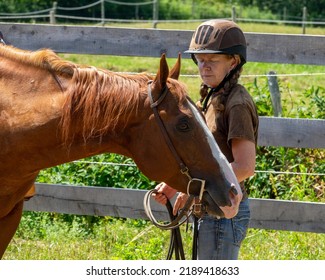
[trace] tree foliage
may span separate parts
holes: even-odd
[[[307,7],[307,20],[320,21],[324,20],[325,10],[325,0],[275,0],[271,1],[267,0],[159,0],[159,19],[187,19],[200,18],[205,19],[215,17],[229,17],[231,12],[231,6],[238,6],[242,9],[257,9],[261,15],[270,12],[280,18],[285,14],[287,19],[294,20],[301,19],[302,15],[303,7]],[[59,7],[78,7],[87,6],[98,1],[80,0],[22,0],[18,1],[12,0],[0,0],[0,13],[19,13],[37,11],[52,8],[55,1]],[[135,6],[114,4],[107,1],[105,3],[105,18],[133,19],[137,18],[141,19],[151,19],[153,16],[153,8],[152,4]],[[101,5],[97,5],[89,8],[73,11],[66,11],[60,10],[60,14],[90,17],[101,17]],[[132,3],[143,3],[150,2],[150,0],[119,0],[119,2]]]
[[[284,10],[289,20],[290,19],[302,18],[303,7],[306,7],[308,12],[307,19],[310,20],[324,20],[325,10],[325,0],[275,0],[271,1],[267,0],[239,0],[235,1],[229,1],[242,6],[254,6],[258,7],[260,11],[264,11],[269,10],[274,14],[283,15]]]

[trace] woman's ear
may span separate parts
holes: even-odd
[[[241,60],[239,55],[233,55],[231,58],[231,64],[230,71],[234,69],[235,67],[241,63]]]

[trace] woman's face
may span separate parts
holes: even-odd
[[[213,88],[218,86],[227,74],[237,65],[237,61],[235,57],[223,54],[195,54],[195,57],[198,63],[199,72],[202,80],[206,85]]]

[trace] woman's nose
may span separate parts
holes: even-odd
[[[211,68],[207,62],[202,62],[200,66],[201,69],[206,69],[211,70]]]

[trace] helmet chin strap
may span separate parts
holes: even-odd
[[[227,81],[231,79],[236,72],[243,66],[245,62],[241,62],[225,76],[218,86],[213,88],[210,88],[210,90],[206,97],[205,97],[203,101],[202,110],[204,113],[206,112],[208,103],[213,93],[220,91],[220,89],[222,89]]]

